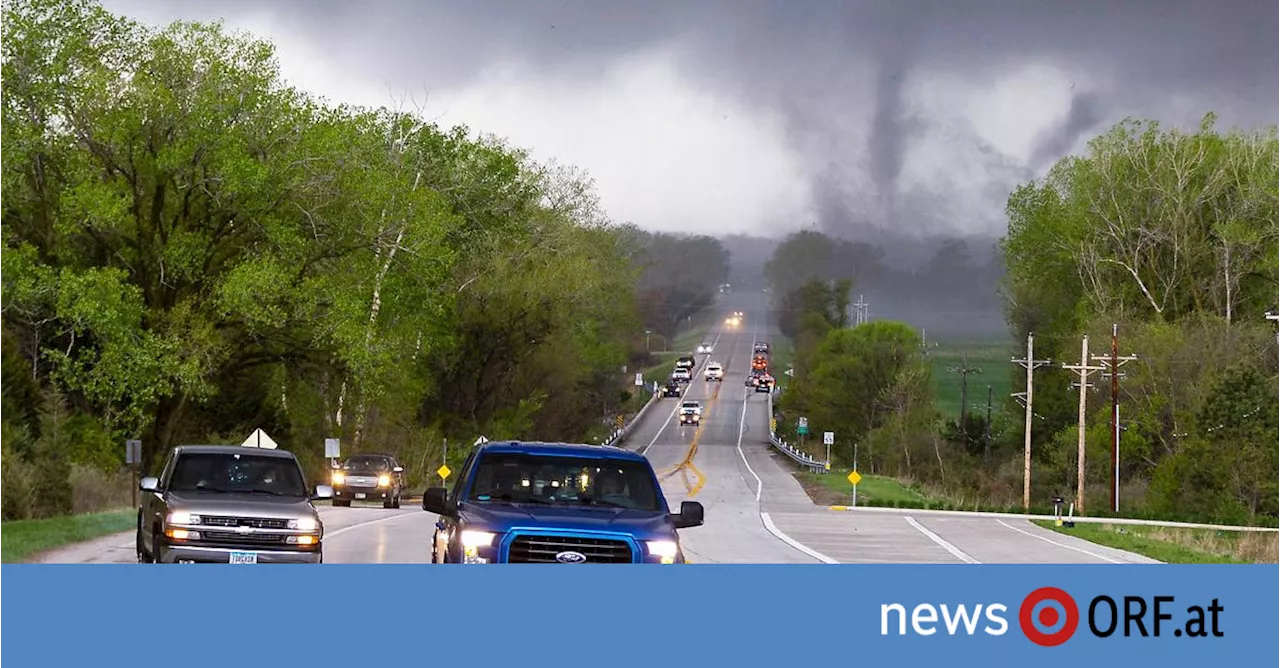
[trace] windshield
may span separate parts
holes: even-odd
[[[607,458],[583,458],[518,454],[491,454],[483,457],[478,464],[471,486],[469,500],[477,502],[501,502],[560,505],[594,505],[652,511],[660,510],[659,499],[651,471],[645,463]]]
[[[249,454],[213,453],[190,453],[181,455],[176,463],[168,489],[175,492],[203,491],[229,493],[256,493],[294,497],[308,497],[306,486],[297,463],[291,458],[262,456]]]
[[[385,472],[391,470],[387,458],[374,456],[357,456],[349,458],[343,466],[343,470],[354,471]]]

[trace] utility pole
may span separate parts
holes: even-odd
[[[963,356],[963,364],[958,367],[950,367],[949,371],[953,373],[957,373],[961,374],[962,380],[961,413],[961,428],[967,431],[967,376],[971,373],[982,373],[981,369],[968,367],[967,352]]]
[[[1087,335],[1082,338],[1081,361],[1079,365],[1062,365],[1064,369],[1080,373],[1080,379],[1078,383],[1072,383],[1072,387],[1078,387],[1080,391],[1078,421],[1078,447],[1076,508],[1083,514],[1085,508],[1084,499],[1085,482],[1086,414],[1087,389],[1093,386],[1088,381],[1089,374],[1106,368],[1102,366],[1089,366],[1088,341]]]
[[[1101,377],[1111,379],[1111,425],[1112,507],[1113,512],[1119,512],[1119,439],[1120,432],[1119,409],[1119,379],[1126,375],[1118,370],[1125,363],[1138,359],[1136,355],[1120,356],[1118,352],[1118,325],[1113,324],[1111,356],[1095,355],[1094,360],[1102,363],[1105,369]]]
[[[1013,396],[1024,399],[1026,408],[1024,438],[1024,489],[1023,500],[1024,510],[1029,510],[1030,500],[1031,456],[1031,440],[1033,409],[1032,405],[1033,397],[1033,371],[1052,362],[1048,359],[1042,360],[1035,360],[1033,354],[1033,334],[1028,333],[1026,359],[1011,358],[1012,362],[1018,364],[1026,369],[1026,391],[1021,393],[1014,393]]]
[[[989,465],[990,452],[992,437],[991,432],[992,410],[992,396],[993,388],[989,383],[987,386],[987,408],[985,425],[984,444],[984,467]]]

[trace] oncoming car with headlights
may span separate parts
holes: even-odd
[[[423,509],[439,516],[432,540],[432,563],[642,563],[661,564],[686,563],[677,530],[702,525],[704,509],[699,502],[683,501],[679,513],[671,513],[651,465],[645,457],[615,446],[509,442],[482,443],[469,457],[452,489],[431,488],[423,495]]]
[[[392,456],[380,454],[363,454],[351,456],[339,467],[332,472],[331,482],[334,489],[333,505],[347,507],[354,501],[364,500],[382,503],[384,508],[399,508],[404,486],[403,469]]]
[[[253,447],[221,445],[178,446],[170,453],[157,477],[144,477],[140,483],[141,496],[137,519],[136,550],[139,563],[321,563],[324,526],[311,500],[332,497],[332,489],[322,484],[309,493],[301,466],[291,452]]]

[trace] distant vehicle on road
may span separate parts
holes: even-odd
[[[747,378],[745,385],[748,386],[753,386],[757,385],[762,377],[766,375],[765,371],[760,369],[752,369]]]
[[[672,379],[664,386],[662,394],[663,398],[679,398],[682,394],[682,386],[677,380]]]
[[[705,379],[708,381],[723,381],[724,371],[723,366],[717,362],[713,362],[707,365],[705,373]]]
[[[708,354],[712,353],[713,349],[711,345],[707,343],[703,343],[698,346],[697,350],[698,354]]]
[[[760,376],[755,386],[756,393],[766,393],[771,392],[774,388],[776,383],[774,378],[771,376],[767,374]]]
[[[769,343],[759,341],[754,344],[753,349],[753,353],[761,353],[767,355],[769,352]]]
[[[334,491],[333,506],[349,507],[353,500],[381,501],[385,509],[399,508],[404,486],[403,469],[392,456],[380,454],[361,454],[350,457],[339,467],[333,471],[331,480]]]
[[[689,368],[677,367],[672,372],[671,380],[678,382],[686,383],[691,381],[691,373]]]
[[[680,410],[680,424],[699,425],[701,417],[702,411],[700,404],[696,401],[689,400],[682,403]]]
[[[333,497],[333,490],[324,484],[309,490],[301,466],[293,453],[274,449],[229,445],[186,445],[172,449],[158,476],[141,478],[136,533],[136,550],[139,563],[322,563],[323,523],[311,501]]]
[[[692,356],[683,356],[678,358],[676,364],[676,368],[680,368],[692,370],[696,365],[696,359]]]
[[[758,353],[754,355],[752,362],[752,369],[764,371],[768,369],[768,355]]]
[[[676,564],[685,562],[677,530],[702,525],[704,510],[700,502],[682,501],[679,513],[671,513],[649,461],[644,456],[614,446],[508,442],[486,442],[475,449],[462,467],[453,490],[435,486],[425,491],[422,508],[439,516],[433,536],[431,558],[432,563],[488,564],[493,563],[623,563]]]

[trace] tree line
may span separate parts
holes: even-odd
[[[1121,514],[1222,522],[1275,522],[1278,495],[1277,344],[1275,324],[1262,317],[1277,307],[1277,132],[1274,126],[1255,132],[1217,130],[1211,113],[1195,132],[1165,129],[1153,122],[1125,120],[1091,142],[1085,155],[1064,157],[1044,178],[1019,186],[1008,199],[1009,232],[1001,240],[1003,309],[1013,337],[1010,357],[1022,357],[1026,335],[1035,334],[1035,357],[1055,363],[1036,372],[1033,429],[1033,504],[1043,508],[1055,493],[1070,497],[1076,485],[1078,376],[1060,365],[1079,363],[1082,336],[1090,336],[1091,353],[1110,353],[1112,325],[1120,332],[1120,355],[1136,354],[1120,381]],[[875,255],[853,242],[829,243],[808,232],[795,235],[777,251],[767,270],[776,293],[776,318],[783,332],[796,342],[796,379],[779,403],[786,415],[810,414],[811,430],[836,430],[866,444],[873,469],[936,484],[957,494],[1008,503],[1021,496],[1023,438],[1022,407],[1010,399],[995,420],[991,459],[981,457],[985,418],[971,414],[964,423],[939,417],[921,383],[928,383],[919,339],[904,322],[876,322],[849,329],[847,307],[863,266],[875,267]],[[1110,389],[1096,371],[1090,379],[1086,433],[1086,507],[1098,514],[1110,505]],[[1025,371],[1010,364],[1015,389],[1025,389]],[[839,270],[823,270],[838,256]]]
[[[606,430],[605,420],[628,400],[622,367],[645,362],[644,329],[669,332],[708,303],[727,270],[727,256],[714,240],[647,233],[609,221],[585,172],[553,161],[539,163],[506,141],[462,127],[443,128],[410,111],[329,105],[282,80],[271,44],[205,24],[180,22],[156,29],[113,15],[89,1],[27,0],[6,5],[3,54],[3,482],[6,519],[92,509],[118,500],[125,438],[141,438],[145,470],[152,470],[169,447],[183,443],[237,443],[259,426],[297,454],[314,476],[323,472],[323,438],[341,437],[344,450],[395,453],[417,478],[436,468],[446,438],[466,445],[477,436],[583,441]],[[693,251],[705,262],[697,272],[684,267]]]

